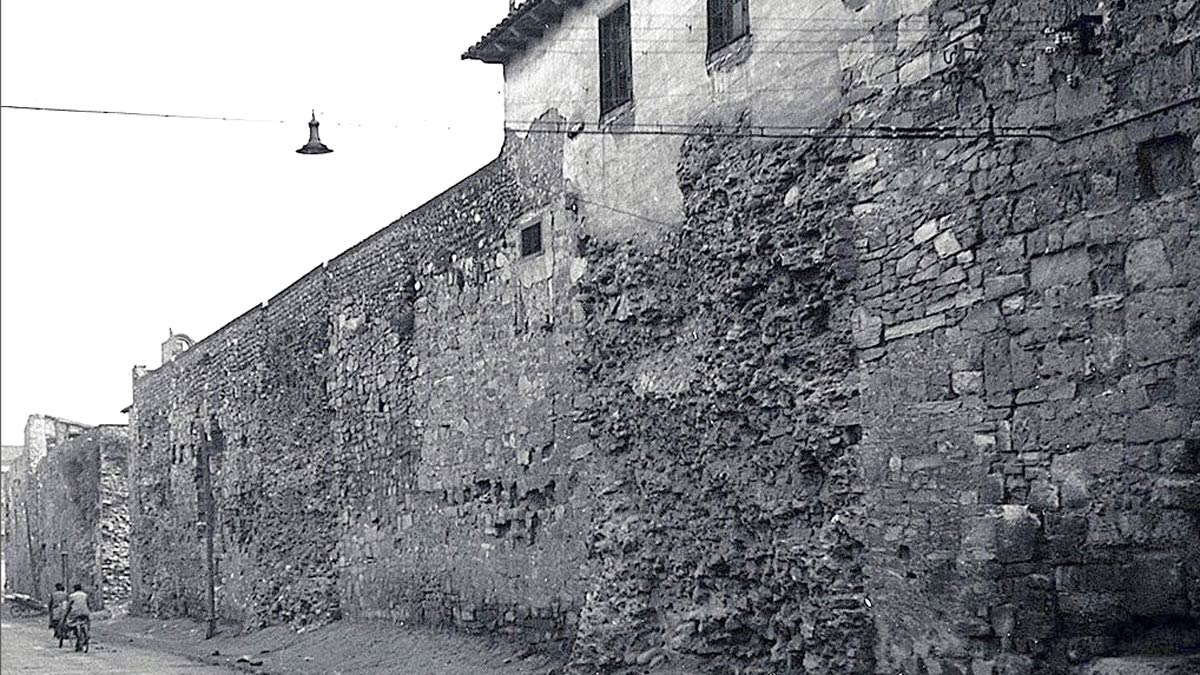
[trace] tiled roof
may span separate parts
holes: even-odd
[[[545,30],[560,21],[565,11],[573,7],[583,4],[587,0],[526,0],[509,11],[508,15],[462,55],[462,59],[474,59],[489,63],[504,63],[512,56],[523,51],[531,41],[541,36]]]

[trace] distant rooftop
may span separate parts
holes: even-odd
[[[462,54],[462,59],[474,59],[489,63],[505,63],[514,55],[524,51],[530,42],[541,36],[546,30],[559,22],[567,9],[584,4],[585,0],[527,0],[513,8],[505,18],[475,44]]]

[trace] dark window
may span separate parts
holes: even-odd
[[[520,245],[522,257],[535,255],[542,252],[542,233],[541,222],[526,227],[521,230],[521,240]]]
[[[632,99],[632,58],[630,30],[630,14],[629,3],[625,3],[600,19],[599,26],[600,88],[600,112],[601,116]]]
[[[710,54],[735,41],[749,32],[748,0],[708,0],[708,50]]]

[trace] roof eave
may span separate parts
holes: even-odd
[[[540,37],[547,29],[561,21],[564,14],[569,8],[583,4],[587,0],[528,0],[516,8],[477,42],[460,56],[463,60],[472,59],[490,63],[505,63],[513,56],[524,51],[530,42]]]

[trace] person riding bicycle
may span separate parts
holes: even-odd
[[[51,593],[49,601],[49,615],[50,613],[49,628],[57,635],[60,626],[58,625],[64,620],[68,601],[68,595],[62,583],[55,583],[55,590]]]
[[[78,631],[82,625],[85,631],[90,631],[90,609],[88,605],[88,594],[82,590],[81,584],[75,584],[72,592],[68,597],[65,619],[67,628]],[[76,651],[80,651],[80,646],[77,641]]]

